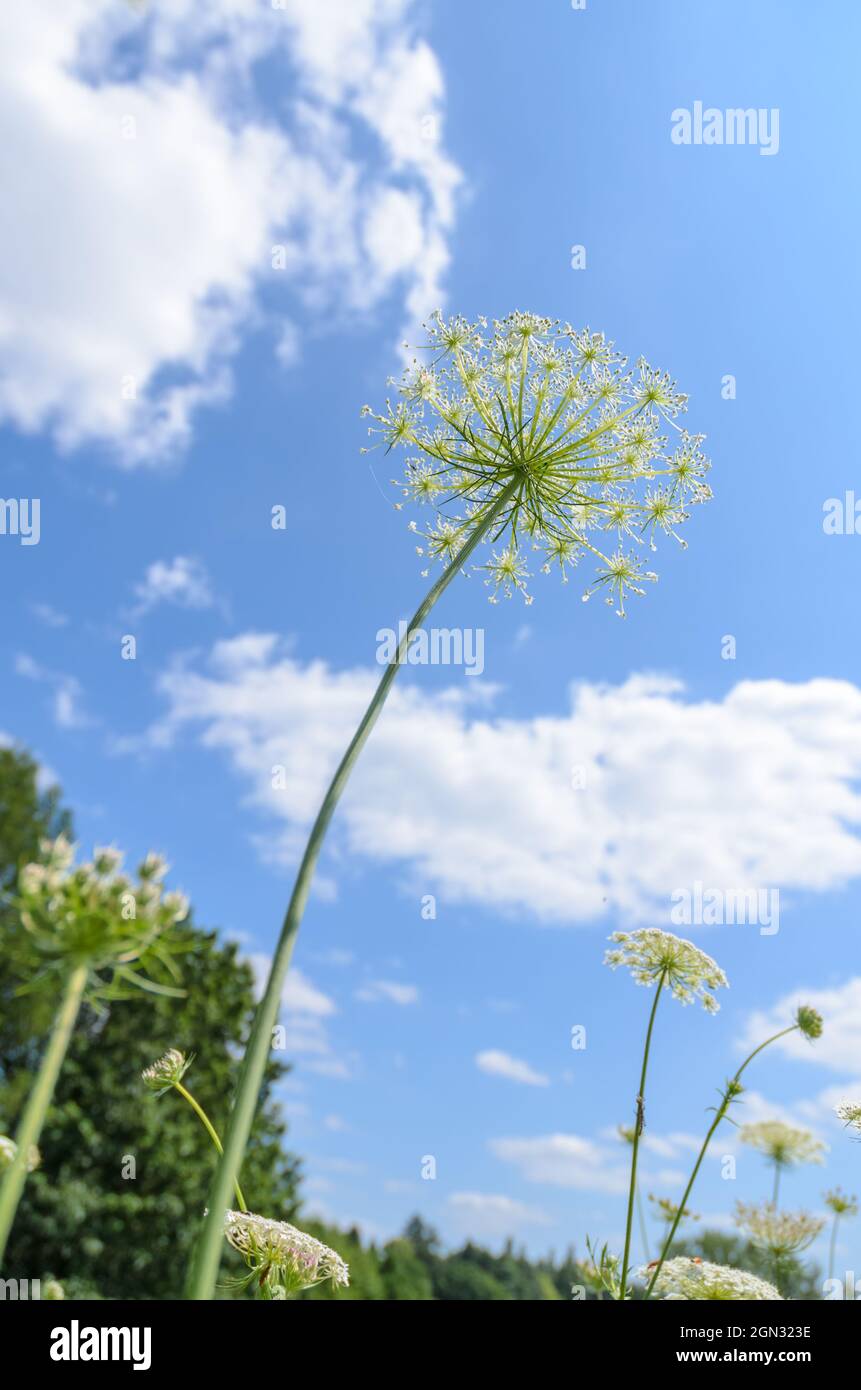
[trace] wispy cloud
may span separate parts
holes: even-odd
[[[46,685],[52,690],[51,705],[54,722],[61,728],[69,730],[82,729],[91,726],[94,721],[87,715],[83,707],[83,691],[80,681],[74,676],[46,668],[24,653],[17,655],[15,662],[16,674],[33,681]]]
[[[390,1002],[403,1007],[417,1003],[419,999],[419,989],[413,985],[385,980],[373,980],[357,989],[355,997],[362,1002],[369,1003]]]
[[[475,1064],[479,1070],[489,1075],[506,1079],[521,1084],[546,1088],[550,1083],[548,1077],[536,1071],[526,1062],[516,1058],[503,1051],[495,1050],[485,1050],[476,1055]]]
[[[190,609],[205,609],[211,607],[215,601],[206,567],[195,557],[177,556],[171,561],[156,561],[148,566],[143,580],[135,584],[134,591],[137,600],[134,611],[135,615],[142,616],[160,604],[167,603]]]

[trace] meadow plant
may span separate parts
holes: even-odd
[[[844,1193],[838,1188],[827,1190],[824,1195],[824,1201],[827,1208],[832,1212],[833,1216],[829,1247],[829,1262],[828,1277],[829,1281],[833,1278],[838,1224],[843,1217],[850,1218],[856,1216],[859,1210],[857,1198]]]
[[[848,1100],[840,1103],[835,1107],[835,1113],[847,1128],[853,1129],[856,1133],[861,1134],[861,1101],[855,1100]]]
[[[162,890],[167,865],[158,855],[150,854],[139,867],[136,882],[122,873],[122,855],[113,848],[96,848],[92,861],[75,866],[73,846],[62,835],[55,840],[42,840],[40,860],[23,867],[19,874],[17,906],[26,949],[34,973],[19,993],[43,990],[59,993],[60,1001],[50,1037],[15,1135],[15,1150],[0,1183],[0,1261],[3,1253],[78,1015],[85,1000],[102,1011],[106,1002],[131,998],[140,991],[177,996],[183,992],[164,980],[178,978],[168,939],[171,928],[186,917],[189,906],[183,894]]]
[[[476,568],[489,588],[491,601],[518,593],[530,603],[530,558],[536,554],[543,573],[558,571],[564,583],[581,560],[592,560],[596,568],[582,595],[585,601],[598,592],[623,617],[627,598],[657,579],[642,559],[662,535],[676,537],[692,506],[710,497],[702,436],[690,434],[676,423],[687,402],[672,380],[640,359],[633,371],[605,337],[525,312],[492,323],[434,316],[426,326],[427,341],[381,412],[365,407],[371,435],[388,452],[401,447],[406,453],[399,508],[411,501],[430,513],[427,525],[412,524],[426,576],[435,563],[443,568],[408,624],[326,792],[303,855],[247,1047],[224,1140],[224,1153],[210,1190],[209,1211],[192,1265],[187,1292],[197,1300],[213,1296],[230,1187],[239,1172],[262,1082],[285,979],[324,837],[352,770],[372,730],[417,630],[457,574],[465,572],[483,542],[491,554]]]
[[[741,1079],[746,1069],[755,1058],[774,1042],[795,1032],[812,1041],[821,1036],[823,1029],[822,1019],[818,1012],[808,1006],[800,1006],[791,1025],[766,1039],[747,1056],[734,1075],[729,1079],[720,1095],[720,1102],[715,1111],[714,1119],[707,1132],[697,1157],[689,1180],[679,1205],[679,1212],[685,1210],[701,1166],[712,1139],[723,1120],[727,1118],[731,1106],[739,1101],[744,1089]],[[659,1258],[654,1264],[654,1268],[644,1296],[649,1299],[655,1289],[678,1227],[680,1216],[676,1216],[668,1232]]]
[[[284,1222],[274,1221],[248,1212],[238,1180],[233,1184],[241,1211],[226,1213],[224,1231],[228,1243],[242,1255],[249,1270],[247,1275],[228,1283],[225,1287],[241,1290],[253,1285],[256,1296],[268,1301],[283,1300],[295,1293],[329,1279],[337,1286],[349,1284],[349,1270],[340,1256],[313,1237]],[[223,1154],[221,1139],[202,1107],[182,1082],[194,1058],[171,1048],[158,1060],[143,1070],[141,1077],[144,1086],[157,1097],[172,1089],[185,1099],[199,1118],[219,1154]]]
[[[825,1145],[808,1130],[793,1127],[777,1120],[743,1125],[740,1132],[740,1141],[763,1155],[774,1168],[772,1202],[776,1205],[778,1201],[780,1176],[784,1170],[804,1164],[822,1164],[825,1151]]]
[[[619,1285],[619,1298],[624,1300],[627,1288],[635,1197],[637,1189],[637,1168],[639,1141],[645,1125],[645,1094],[650,1048],[658,1005],[664,988],[683,1005],[699,1000],[708,1013],[716,1013],[719,1007],[713,991],[729,985],[725,974],[711,958],[688,941],[654,928],[645,928],[632,933],[616,932],[609,938],[615,945],[605,953],[605,963],[612,969],[626,967],[638,985],[656,988],[648,1022],[640,1074],[639,1090],[636,1097],[625,1240]],[[672,1223],[675,1230],[687,1201],[687,1192]]]
[[[773,1285],[747,1272],[685,1256],[681,1256],[665,1262],[655,1282],[655,1296],[666,1301],[690,1300],[751,1301],[781,1300],[782,1296]],[[650,1278],[652,1265],[639,1270],[639,1278],[644,1281]]]
[[[774,1202],[751,1204],[738,1201],[736,1205],[735,1214],[736,1223],[748,1236],[752,1242],[771,1256],[774,1272],[774,1282],[779,1287],[782,1264],[787,1260],[806,1250],[821,1232],[825,1224],[823,1220],[804,1211],[792,1212],[779,1210]]]

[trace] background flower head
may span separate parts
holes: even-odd
[[[794,1127],[777,1120],[742,1125],[740,1133],[741,1142],[753,1148],[779,1167],[789,1167],[809,1163],[823,1163],[826,1146],[808,1130]]]
[[[655,1282],[654,1291],[656,1296],[665,1300],[776,1301],[783,1297],[773,1285],[745,1271],[685,1256],[679,1256],[665,1262]],[[652,1277],[652,1266],[639,1270],[639,1277],[645,1282]]]

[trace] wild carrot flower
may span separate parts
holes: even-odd
[[[776,1120],[742,1125],[739,1139],[760,1153],[777,1166],[788,1167],[811,1163],[822,1164],[826,1146],[806,1129],[796,1128]]]
[[[727,977],[714,960],[688,941],[654,928],[644,928],[631,933],[614,932],[609,939],[618,944],[605,954],[604,961],[612,970],[626,965],[637,983],[649,987],[661,980],[683,1005],[699,999],[708,1012],[717,1012],[719,1006],[710,990],[728,986]]]
[[[161,1095],[181,1081],[193,1059],[175,1049],[170,1049],[160,1058],[142,1071],[141,1078],[145,1086],[157,1095]]]
[[[287,1223],[268,1219],[251,1213],[228,1211],[225,1218],[225,1235],[230,1245],[242,1255],[251,1272],[241,1283],[246,1286],[256,1279],[262,1296],[271,1299],[281,1299],[329,1279],[337,1286],[347,1286],[349,1282],[349,1268],[337,1253],[315,1238]]]
[[[861,1134],[861,1101],[848,1100],[838,1104],[834,1109],[836,1114],[846,1127],[852,1128]]]
[[[653,1204],[655,1215],[665,1223],[676,1225],[685,1220],[700,1220],[699,1215],[685,1207],[680,1207],[669,1199],[664,1197],[658,1197],[650,1193],[648,1197],[649,1202]]]
[[[808,1006],[799,1006],[796,1012],[795,1019],[796,1026],[803,1036],[810,1040],[818,1039],[823,1033],[823,1020],[821,1015],[814,1009]]]
[[[855,1217],[859,1210],[857,1198],[843,1193],[839,1187],[824,1192],[824,1201],[827,1208],[832,1212],[833,1216],[829,1246],[828,1278],[832,1280],[834,1273],[837,1236],[838,1227],[841,1219]]]
[[[414,613],[331,780],[310,831],[247,1046],[241,1078],[224,1137],[224,1155],[211,1189],[210,1208],[195,1253],[187,1289],[195,1300],[212,1296],[222,1241],[222,1219],[250,1132],[294,943],[327,830],[356,761],[372,731],[415,632],[454,579],[486,543],[492,550],[484,571],[492,600],[518,592],[531,602],[527,550],[537,550],[548,572],[558,564],[563,579],[584,555],[598,567],[582,598],[599,591],[624,616],[626,596],[656,579],[641,558],[658,533],[676,534],[691,505],[710,497],[702,436],[686,432],[675,421],[687,402],[672,380],[640,359],[632,371],[604,337],[527,313],[516,313],[491,324],[435,315],[428,325],[423,359],[408,370],[382,412],[363,407],[370,433],[387,450],[406,449],[402,500],[427,509],[430,519],[421,531],[413,520],[426,573],[437,561],[443,568]]]
[[[614,932],[609,939],[616,945],[605,953],[604,962],[612,969],[627,966],[637,984],[656,988],[647,1028],[635,1105],[635,1121],[632,1148],[625,1240],[620,1279],[620,1299],[624,1300],[626,1293],[632,1230],[633,1212],[637,1195],[637,1172],[639,1139],[645,1127],[645,1105],[646,1083],[652,1035],[660,996],[665,986],[684,1005],[699,998],[707,1011],[715,1013],[719,1006],[710,990],[729,985],[725,974],[710,957],[687,941],[657,929],[645,928],[632,933]],[[672,1230],[677,1225],[688,1194],[674,1215]]]
[[[738,1201],[736,1205],[735,1221],[757,1246],[768,1251],[775,1258],[782,1259],[801,1252],[809,1247],[821,1231],[825,1223],[822,1219],[803,1211],[793,1212],[778,1210],[773,1202],[751,1204]]]
[[[0,1253],[2,1257],[27,1174],[23,1158],[37,1142],[84,998],[99,1008],[102,1001],[126,999],[140,991],[178,996],[183,991],[150,976],[153,968],[175,981],[177,972],[171,957],[170,929],[186,917],[189,903],[181,893],[163,893],[161,879],[168,868],[159,856],[147,855],[135,882],[121,872],[122,856],[114,847],[96,847],[92,861],[75,866],[74,848],[65,836],[41,840],[39,860],[23,867],[18,875],[18,920],[33,959],[33,975],[25,990],[56,989],[61,997],[53,1029],[16,1131],[19,1148],[0,1185]]]
[[[486,567],[492,600],[520,591],[529,603],[524,547],[542,552],[544,573],[558,563],[564,580],[583,555],[594,559],[598,571],[582,597],[601,591],[623,617],[626,597],[658,577],[644,566],[637,548],[656,549],[655,534],[672,535],[684,546],[677,529],[688,519],[688,508],[712,495],[705,481],[709,463],[702,451],[703,436],[689,434],[675,423],[687,400],[671,379],[639,359],[633,372],[604,336],[520,311],[490,323],[434,315],[426,326],[425,361],[416,360],[396,386],[399,397],[379,413],[366,406],[363,413],[374,421],[369,430],[390,450],[400,446],[409,451],[400,488],[408,501],[431,506],[438,516],[419,552],[448,564],[488,517],[494,516],[490,540],[504,543]]]
[[[89,999],[125,997],[130,988],[153,989],[157,992],[177,993],[148,979],[133,968],[159,961],[170,969],[163,936],[188,915],[188,900],[179,892],[164,893],[160,881],[168,866],[159,856],[149,854],[139,867],[137,883],[121,872],[123,855],[113,848],[96,847],[92,861],[74,866],[74,849],[63,835],[52,841],[42,840],[39,861],[25,866],[19,874],[19,917],[37,956],[36,983],[81,964],[87,965]]]
[[[684,1256],[665,1261],[654,1284],[654,1294],[665,1300],[777,1301],[783,1297],[773,1285],[747,1272]],[[639,1277],[647,1282],[654,1272],[651,1265],[639,1271]]]

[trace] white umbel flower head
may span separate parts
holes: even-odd
[[[808,1130],[794,1127],[776,1120],[743,1125],[740,1134],[741,1142],[753,1148],[779,1167],[790,1167],[808,1163],[822,1164],[826,1146]]]
[[[449,566],[479,529],[490,545],[500,542],[500,550],[485,567],[491,600],[519,591],[531,603],[523,549],[539,550],[546,574],[558,563],[563,580],[581,558],[595,562],[595,575],[582,597],[598,593],[623,617],[627,594],[639,594],[658,577],[644,563],[658,535],[676,537],[692,506],[710,498],[702,436],[689,434],[675,420],[687,403],[671,379],[639,359],[633,372],[605,337],[530,313],[517,312],[490,324],[434,315],[426,325],[427,341],[397,387],[399,397],[377,412],[366,406],[370,434],[389,450],[402,447],[409,451],[400,488],[405,499],[432,511],[419,553]]]
[[[280,1299],[330,1279],[336,1287],[349,1285],[349,1268],[339,1255],[320,1241],[286,1222],[268,1219],[255,1214],[227,1211],[225,1219],[225,1235],[231,1246],[241,1254],[252,1272],[250,1279],[258,1276],[258,1285],[263,1296],[270,1299]]]
[[[604,961],[612,970],[625,965],[639,985],[650,986],[661,980],[681,1003],[688,1004],[699,999],[708,1012],[717,1012],[719,1006],[711,991],[728,985],[727,977],[712,958],[688,941],[655,928],[644,928],[631,933],[615,932],[608,938],[617,945],[606,952]]]
[[[861,1100],[848,1100],[840,1103],[835,1107],[835,1113],[844,1125],[861,1133]]]
[[[665,1262],[655,1283],[654,1294],[666,1301],[696,1301],[709,1300],[732,1301],[782,1301],[782,1296],[773,1285],[747,1272],[681,1255]],[[652,1266],[639,1270],[639,1277],[647,1282],[652,1276]]]
[[[823,1228],[825,1221],[804,1211],[794,1212],[779,1210],[773,1202],[750,1204],[738,1201],[736,1205],[735,1220],[755,1244],[779,1259],[799,1253],[809,1247]]]

